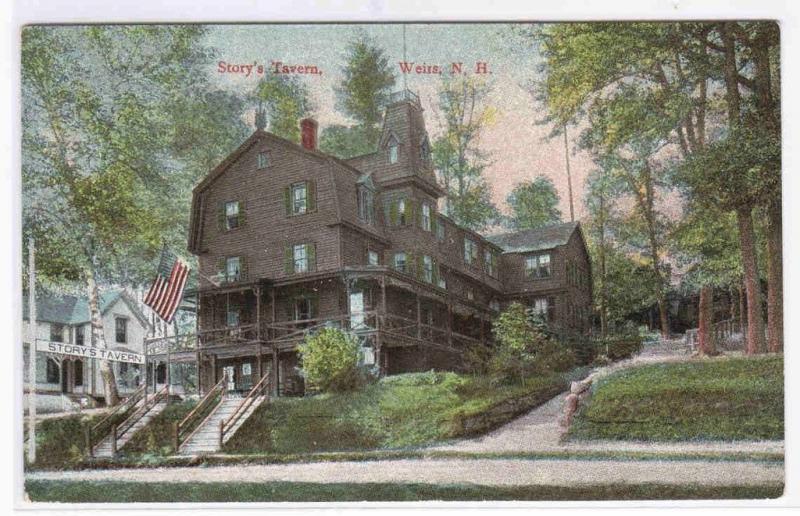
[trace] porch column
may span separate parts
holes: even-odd
[[[452,300],[448,295],[447,304],[447,321],[446,328],[447,340],[447,344],[450,348],[452,345]]]
[[[255,288],[256,302],[256,328],[258,344],[257,353],[257,364],[256,369],[258,380],[262,379],[262,342],[261,319],[261,288],[260,285]]]
[[[278,368],[279,355],[278,350],[273,343],[272,354],[272,395],[277,398],[279,394],[279,366]]]

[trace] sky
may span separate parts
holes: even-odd
[[[560,208],[564,220],[569,220],[568,191],[563,137],[548,138],[553,128],[540,123],[546,114],[544,106],[535,99],[541,59],[535,47],[521,38],[513,25],[505,24],[406,24],[405,60],[420,65],[437,65],[448,70],[453,62],[462,62],[465,70],[474,72],[477,61],[487,63],[492,90],[489,101],[498,112],[493,124],[484,131],[479,142],[479,149],[488,156],[490,164],[483,173],[491,186],[493,200],[502,211],[507,213],[506,197],[516,184],[543,175],[552,179],[560,196]],[[322,130],[326,125],[349,122],[337,109],[334,87],[340,82],[347,43],[363,30],[384,50],[397,76],[396,91],[405,86],[399,64],[404,55],[403,24],[313,25],[214,25],[206,36],[208,45],[216,49],[217,59],[208,73],[223,88],[249,92],[261,77],[254,66],[249,75],[241,65],[264,65],[264,73],[272,73],[272,63],[279,61],[288,65],[315,65],[321,73],[298,75],[308,88],[314,109],[313,114]],[[427,129],[433,139],[440,133],[437,92],[442,76],[435,74],[405,74],[406,86],[419,95],[424,110]],[[583,202],[584,182],[592,167],[590,156],[576,148],[577,130],[569,132],[570,164],[576,220],[580,220],[586,212]]]

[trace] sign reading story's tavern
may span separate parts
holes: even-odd
[[[145,356],[141,354],[125,351],[112,350],[50,341],[37,341],[36,346],[37,351],[105,360],[138,364],[145,364]]]

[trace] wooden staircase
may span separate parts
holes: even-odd
[[[143,386],[88,431],[86,436],[88,453],[93,457],[114,457],[119,449],[127,443],[137,432],[143,428],[158,414],[167,406],[169,395],[168,386],[151,396],[147,396],[147,386]]]
[[[175,429],[175,448],[180,455],[193,456],[218,452],[257,408],[268,399],[268,374],[265,374],[253,388],[245,396],[226,392],[227,379],[223,378],[198,405],[195,410],[199,409],[208,414],[201,420],[191,412]],[[199,421],[190,432],[182,432],[182,428],[187,426],[192,418]],[[212,402],[205,401],[219,396],[217,400]],[[182,433],[186,436],[181,438]]]

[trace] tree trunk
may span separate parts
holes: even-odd
[[[670,339],[670,333],[666,302],[662,291],[658,296],[658,304],[660,327],[661,331],[662,339]]]
[[[760,289],[756,254],[755,249],[755,237],[750,207],[740,207],[737,211],[737,219],[738,223],[747,303],[747,335],[746,354],[762,353],[766,351],[764,336],[764,324],[762,312],[761,290]]]
[[[744,336],[746,324],[746,302],[745,297],[743,291],[743,280],[739,282],[737,287],[738,299],[738,305],[739,329]]]
[[[608,318],[606,272],[605,239],[605,203],[604,194],[601,192],[599,201],[600,203],[600,244],[599,248],[600,274],[600,314],[601,336],[605,338],[608,332]]]
[[[91,340],[92,346],[102,349],[107,349],[104,332],[102,317],[99,307],[99,293],[94,274],[93,268],[91,266],[86,269],[86,277],[91,325]],[[99,368],[104,385],[105,402],[107,406],[116,406],[119,402],[119,397],[114,372],[109,361],[105,360],[99,360]]]
[[[713,291],[710,286],[704,285],[700,291],[700,295],[698,311],[699,318],[698,339],[698,350],[701,355],[706,355],[711,356],[716,355],[716,345],[712,331],[713,321]]]
[[[767,302],[767,318],[768,348],[770,352],[778,353],[783,351],[783,305],[782,298],[783,294],[782,259],[782,226],[780,200],[772,203],[768,211],[767,248],[767,281],[768,285]]]

